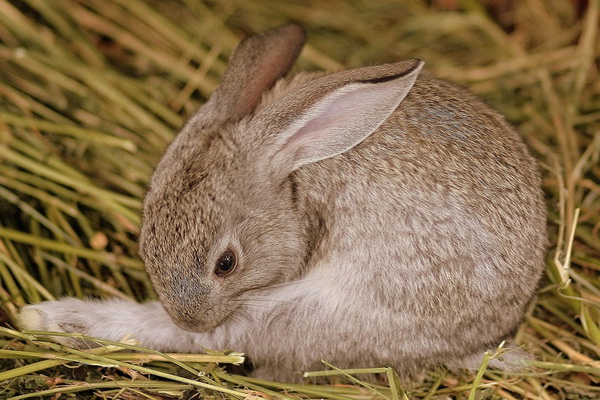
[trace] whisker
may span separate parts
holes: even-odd
[[[239,300],[234,301],[233,304],[244,305],[254,303],[261,303],[265,304],[265,309],[269,303],[273,303],[278,305],[283,304],[290,304],[302,306],[304,308],[308,308],[314,310],[319,310],[319,308],[297,299],[283,299],[264,297],[265,298],[254,297],[249,299]]]
[[[301,279],[289,281],[262,287],[251,289],[246,292],[247,293],[265,291],[270,291],[276,289],[284,288],[288,286],[295,286],[300,285],[304,283],[308,283],[321,280],[318,278],[301,278]]]

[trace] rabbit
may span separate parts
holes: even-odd
[[[219,87],[205,104],[189,119],[157,165],[144,204],[139,251],[159,300],[141,304],[123,300],[82,300],[70,298],[23,307],[19,318],[22,328],[82,333],[107,340],[119,340],[129,334],[143,345],[160,351],[200,352],[204,349],[231,349],[245,353],[253,361],[255,377],[284,381],[300,380],[302,371],[323,369],[322,359],[341,368],[389,366],[407,378],[433,367],[478,368],[484,353],[513,336],[533,298],[543,271],[546,242],[546,214],[539,172],[523,141],[505,119],[464,89],[424,73],[422,60],[409,60],[328,73],[300,73],[285,79],[304,45],[305,30],[293,23],[248,38],[236,48]],[[517,348],[492,361],[491,366],[508,370],[522,367],[529,355]],[[65,344],[83,345],[72,338],[60,337]]]

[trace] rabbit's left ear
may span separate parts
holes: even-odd
[[[311,82],[312,92],[331,90],[304,111],[298,112],[297,116],[277,135],[278,149],[273,158],[272,167],[285,175],[306,164],[322,160],[343,153],[360,143],[381,126],[386,119],[393,113],[412,88],[423,65],[422,61],[412,60],[389,65],[369,67],[346,71],[321,78]],[[306,103],[306,99],[301,99],[302,95],[310,95],[311,88],[298,95],[296,100],[286,101],[287,116],[280,114],[280,118],[286,119],[290,118],[289,111],[303,106],[294,103]]]

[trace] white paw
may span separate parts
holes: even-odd
[[[101,321],[95,321],[89,314],[89,305],[82,301],[74,298],[66,298],[58,301],[49,301],[27,306],[21,309],[17,322],[21,329],[28,330],[48,331],[57,332],[89,334],[94,324]],[[57,336],[53,338],[64,344],[74,347],[90,347],[90,344],[78,338]]]

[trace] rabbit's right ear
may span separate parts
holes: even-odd
[[[207,118],[211,124],[239,120],[253,111],[261,99],[263,93],[272,87],[278,79],[286,75],[293,65],[303,47],[305,40],[305,30],[298,25],[290,24],[247,38],[238,45],[230,59],[228,67],[219,86],[205,105],[199,110],[203,118]]]

